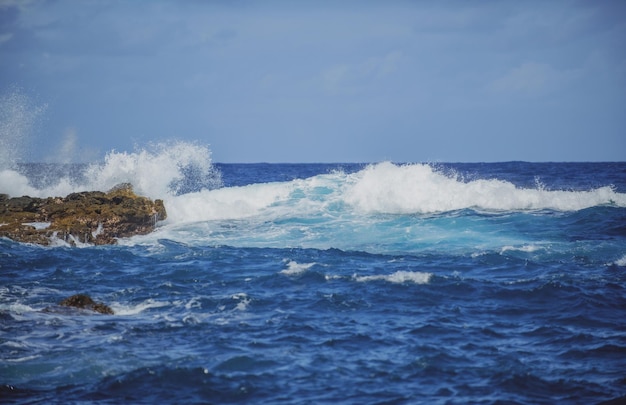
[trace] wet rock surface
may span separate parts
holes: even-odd
[[[106,193],[98,191],[72,193],[65,197],[34,198],[27,196],[10,198],[5,194],[0,194],[0,237],[6,237],[21,242],[49,245],[55,237],[74,245],[78,243],[88,243],[97,245],[115,244],[117,238],[145,234],[154,230],[157,222],[165,219],[167,215],[162,200],[153,200],[134,194],[131,184],[125,183],[117,186]]]
[[[67,298],[63,300],[59,303],[60,306],[71,307],[82,309],[89,310],[103,314],[109,314],[113,316],[114,312],[111,308],[104,304],[95,302],[91,297],[85,294],[78,294]]]

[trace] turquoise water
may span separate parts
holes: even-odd
[[[10,194],[61,194],[67,190],[104,189],[118,181],[132,181],[138,193],[164,199],[169,216],[152,234],[120,240],[117,246],[33,246],[0,239],[0,397],[7,403],[429,403],[598,403],[626,398],[626,163],[614,163],[374,164],[329,164],[197,165],[202,159],[181,161],[179,155],[110,154],[100,165],[47,168],[44,180],[39,164],[4,173],[2,187]],[[62,310],[55,304],[74,293],[86,293],[114,308],[115,316]],[[144,170],[150,159],[159,161],[163,170]]]

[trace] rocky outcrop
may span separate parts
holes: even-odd
[[[104,244],[115,244],[117,238],[149,233],[154,230],[157,222],[166,218],[166,211],[162,200],[152,200],[135,194],[130,184],[124,183],[106,193],[97,191],[73,193],[65,197],[33,198],[26,196],[13,198],[0,194],[0,235],[17,241],[47,245],[56,237],[73,245],[77,243]]]
[[[68,307],[72,307],[89,310],[103,314],[109,314],[113,316],[114,312],[111,308],[104,304],[95,302],[90,296],[83,294],[76,294],[61,301],[59,305]]]

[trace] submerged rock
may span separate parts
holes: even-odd
[[[59,305],[68,307],[72,307],[89,310],[104,314],[109,314],[113,315],[114,311],[106,305],[101,303],[96,303],[90,296],[83,294],[76,294],[61,301]]]
[[[9,198],[5,195],[0,195],[0,235],[21,242],[49,245],[54,236],[73,245],[79,242],[99,245],[106,244],[115,244],[117,238],[145,234],[154,230],[157,222],[166,218],[167,214],[162,200],[153,200],[134,194],[131,184],[125,183],[117,186],[106,193],[98,191],[72,193],[65,197],[32,198],[28,196]]]

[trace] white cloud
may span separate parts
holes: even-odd
[[[490,83],[489,89],[499,93],[510,93],[531,96],[537,96],[547,94],[562,87],[578,76],[578,72],[574,70],[566,70],[562,71],[555,69],[547,64],[532,62],[527,62],[510,70],[503,76]]]
[[[360,63],[354,64],[342,64],[336,65],[322,72],[322,79],[324,83],[324,88],[330,92],[336,92],[357,86],[364,81],[380,79],[393,74],[401,63],[402,55],[401,51],[392,51],[382,57],[372,57]]]
[[[17,7],[22,7],[22,8],[34,3],[34,0],[0,0],[0,8]]]
[[[339,90],[340,86],[346,79],[350,74],[351,68],[347,65],[336,65],[329,69],[325,70],[322,74],[322,76],[325,88],[329,91],[332,92]]]
[[[0,34],[0,45],[2,45],[4,43],[10,41],[13,36],[13,34],[11,33],[6,33],[4,34]]]

